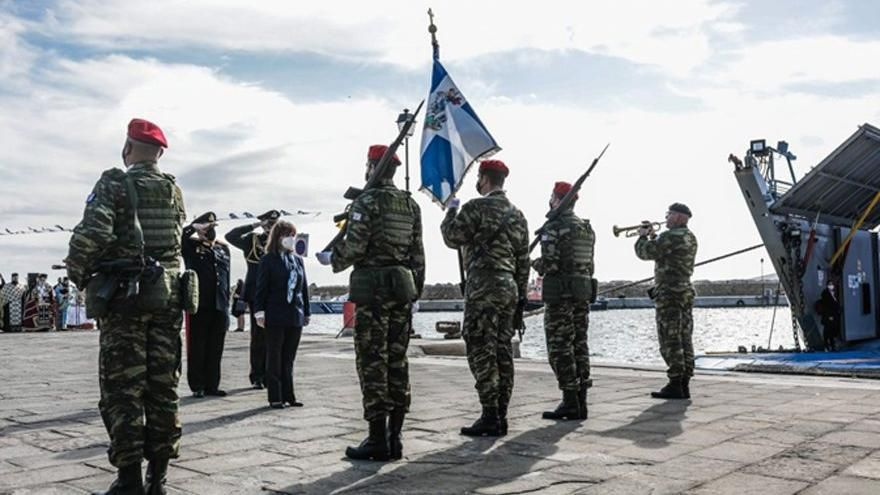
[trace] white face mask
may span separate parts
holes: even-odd
[[[291,236],[283,237],[281,243],[283,248],[288,251],[293,251],[295,247],[295,237]]]

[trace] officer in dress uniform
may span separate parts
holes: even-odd
[[[346,456],[351,459],[383,461],[402,458],[401,430],[410,402],[410,392],[407,355],[409,340],[408,328],[413,302],[420,297],[424,283],[425,268],[420,207],[409,195],[394,185],[393,176],[400,162],[395,154],[393,162],[376,186],[365,191],[351,203],[345,238],[329,251],[318,253],[317,258],[324,265],[331,264],[335,273],[354,265],[350,280],[350,300],[357,304],[354,337],[357,369],[363,397],[364,417],[369,424],[369,436],[357,447],[347,447]],[[367,177],[375,173],[375,167],[388,148],[383,145],[373,145],[368,149]]]
[[[160,171],[157,163],[168,143],[159,126],[141,119],[130,121],[122,155],[126,171],[114,168],[105,171],[87,199],[83,219],[73,231],[66,261],[69,277],[78,287],[85,287],[92,277],[97,281],[118,278],[124,287],[111,283],[112,292],[104,292],[89,286],[90,312],[98,312],[100,332],[99,378],[101,396],[99,409],[110,438],[109,460],[119,471],[107,494],[163,494],[169,458],[177,458],[181,434],[177,389],[180,373],[182,305],[179,280],[181,229],[186,217],[182,194],[173,177]],[[151,276],[137,280],[111,270],[94,273],[102,266],[118,267],[122,264],[149,269]],[[143,457],[148,460],[146,489],[143,485],[141,466]],[[101,296],[108,298],[100,309],[95,303]],[[145,265],[144,259],[156,260],[152,265]]]
[[[668,207],[666,219],[667,230],[656,237],[650,222],[644,221],[634,248],[639,259],[655,261],[655,285],[651,292],[655,304],[657,329],[661,354],[668,367],[667,373],[669,381],[660,391],[650,393],[655,398],[678,399],[690,399],[689,383],[694,371],[693,330],[692,310],[695,292],[690,280],[694,267],[698,245],[696,237],[686,226],[692,215],[690,209],[682,203],[674,203]]]
[[[544,323],[549,362],[556,376],[559,387],[563,394],[563,400],[554,411],[544,411],[543,419],[587,419],[587,390],[591,384],[590,378],[589,353],[587,338],[590,301],[592,295],[593,283],[595,234],[589,222],[576,216],[573,203],[551,222],[545,226],[541,235],[541,257],[533,262],[533,267],[543,277],[542,296],[545,304]],[[557,208],[564,197],[573,187],[568,182],[556,182],[550,201],[551,210]]]
[[[507,412],[512,393],[514,376],[512,340],[515,332],[513,322],[517,304],[525,302],[530,268],[529,257],[529,236],[527,222],[522,212],[509,201],[503,188],[505,180],[509,173],[508,167],[500,160],[484,160],[479,167],[477,190],[481,196],[464,204],[458,213],[459,199],[450,200],[449,208],[440,228],[447,247],[463,250],[466,272],[465,308],[463,332],[468,360],[482,407],[481,417],[470,426],[461,428],[461,434],[471,436],[501,436],[507,433]]]
[[[183,228],[182,247],[183,258],[187,269],[191,269],[197,273],[199,284],[199,299],[197,313],[189,315],[189,330],[187,346],[187,378],[189,386],[195,397],[212,396],[225,396],[226,392],[219,388],[221,376],[221,362],[225,338],[229,323],[230,273],[230,251],[228,245],[216,239],[216,215],[212,212],[208,212],[195,219],[193,223]]]
[[[255,318],[254,303],[257,275],[260,260],[265,253],[269,232],[280,217],[280,213],[276,210],[270,210],[256,217],[260,221],[231,229],[225,236],[226,241],[243,252],[247,265],[244,290],[242,297],[248,304],[250,316],[250,370],[249,379],[254,389],[264,389],[264,378],[266,366],[266,354],[265,329],[257,325]],[[258,227],[262,230],[258,233],[254,231]]]

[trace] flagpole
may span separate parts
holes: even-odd
[[[433,20],[434,15],[430,7],[427,12],[429,17],[430,23],[427,31],[431,34],[432,45],[433,49],[433,60],[439,60],[439,44],[436,37],[437,28],[434,23]]]
[[[435,61],[439,61],[439,43],[436,36],[437,28],[434,22],[434,15],[432,10],[430,7],[427,12],[429,17],[429,24],[428,31],[431,36],[431,41],[433,52],[433,58]],[[464,267],[464,261],[461,248],[456,249],[460,278],[460,290],[463,297],[465,296],[466,286],[466,275]]]

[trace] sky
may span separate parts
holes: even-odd
[[[322,213],[291,218],[310,238],[313,253],[336,234],[331,217],[345,208],[344,190],[362,184],[367,146],[394,140],[397,115],[426,97],[430,80],[431,49],[426,10],[433,7],[442,62],[502,148],[496,156],[512,169],[505,189],[535,230],[541,224],[555,180],[575,181],[607,142],[612,145],[583,188],[575,211],[590,220],[597,234],[595,275],[601,280],[641,278],[652,274],[652,265],[635,259],[631,239],[614,238],[611,226],[662,219],[670,202],[685,202],[694,213],[690,226],[699,240],[699,260],[761,242],[726,159],[729,153],[743,154],[750,139],[786,140],[797,157],[794,170],[800,178],[865,122],[880,125],[880,4],[874,0],[678,1],[544,2],[459,1],[317,2],[207,0],[134,2],[112,0],[0,1],[0,230],[77,224],[85,200],[103,170],[119,166],[126,124],[133,116],[151,120],[162,126],[170,145],[159,166],[178,177],[190,219],[206,211],[261,213],[271,208]],[[412,195],[422,206],[428,282],[457,282],[456,254],[444,245],[438,229],[444,213],[419,188],[420,128],[410,142]],[[46,272],[66,255],[69,233],[0,236],[0,273]],[[762,251],[699,268],[694,279],[748,278],[760,275]],[[345,284],[348,273],[334,274],[309,255],[306,264],[311,283]],[[473,171],[458,195],[465,201],[475,196]],[[241,278],[245,267],[242,256],[233,256],[233,274]],[[225,221],[220,233],[242,222]],[[405,185],[401,169],[396,184]]]

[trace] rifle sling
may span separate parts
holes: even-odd
[[[145,246],[143,230],[138,215],[138,206],[139,200],[134,180],[131,176],[126,174],[125,182],[128,196],[129,196],[130,206],[132,210],[133,222],[133,226],[132,239],[137,247],[139,253],[138,255],[140,260],[144,260],[145,250]]]
[[[472,270],[476,261],[477,261],[488,252],[490,243],[493,243],[505,225],[514,210],[514,206],[511,204],[503,216],[501,221],[496,229],[480,243],[477,250],[471,258],[468,264],[467,272],[470,273]]]

